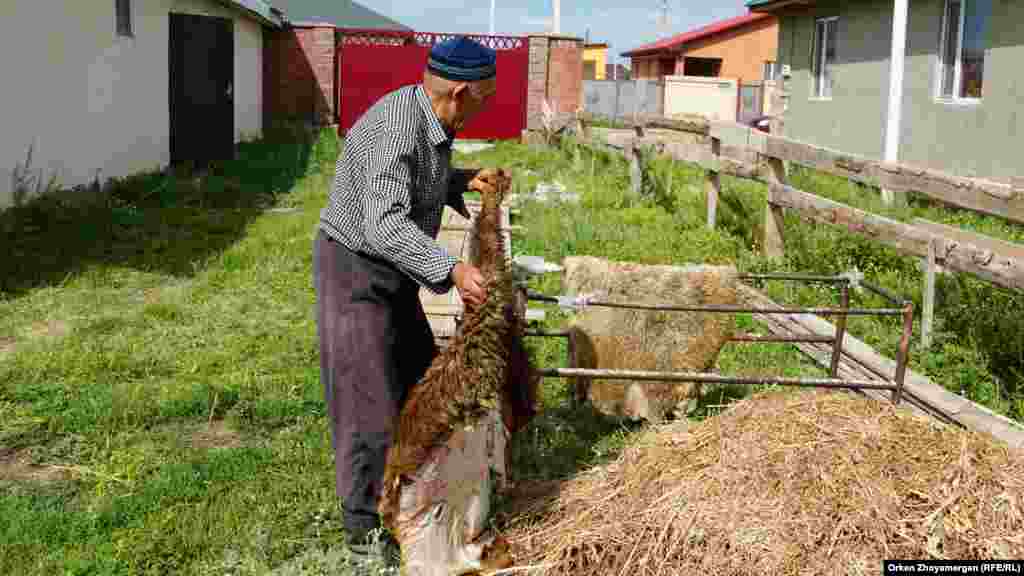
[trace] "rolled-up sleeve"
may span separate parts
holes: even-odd
[[[381,125],[367,152],[365,192],[363,203],[365,241],[377,256],[388,259],[418,283],[434,293],[443,294],[452,288],[451,272],[458,261],[440,244],[422,231],[410,218],[415,157],[415,129],[411,126],[399,126],[392,128]]]

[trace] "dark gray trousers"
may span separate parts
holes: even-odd
[[[317,330],[320,350],[321,376],[330,422],[334,452],[336,494],[342,504],[343,520],[350,539],[358,541],[380,524],[377,508],[387,451],[392,440],[395,421],[411,387],[420,379],[437,353],[435,341],[418,296],[419,286],[391,263],[354,253],[318,229],[313,247],[314,257],[313,268],[317,308]]]

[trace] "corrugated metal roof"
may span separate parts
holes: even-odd
[[[286,20],[292,23],[308,23],[312,22],[330,24],[342,28],[362,29],[411,30],[410,28],[392,19],[351,0],[270,0],[276,8],[283,12]]]
[[[716,22],[700,28],[663,40],[645,45],[622,54],[625,57],[659,52],[678,48],[684,44],[692,42],[735,29],[768,18],[772,18],[771,14],[755,13],[749,13],[744,15]]]

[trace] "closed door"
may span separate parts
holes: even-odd
[[[169,42],[170,155],[172,165],[191,162],[199,168],[210,162],[231,159],[234,153],[234,56],[233,21],[229,19],[172,13],[170,17]]]

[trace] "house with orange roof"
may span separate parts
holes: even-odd
[[[674,75],[733,78],[752,81],[775,79],[779,27],[778,20],[774,15],[765,13],[750,13],[720,21],[627,51],[621,55],[630,59],[634,78],[657,79]]]

